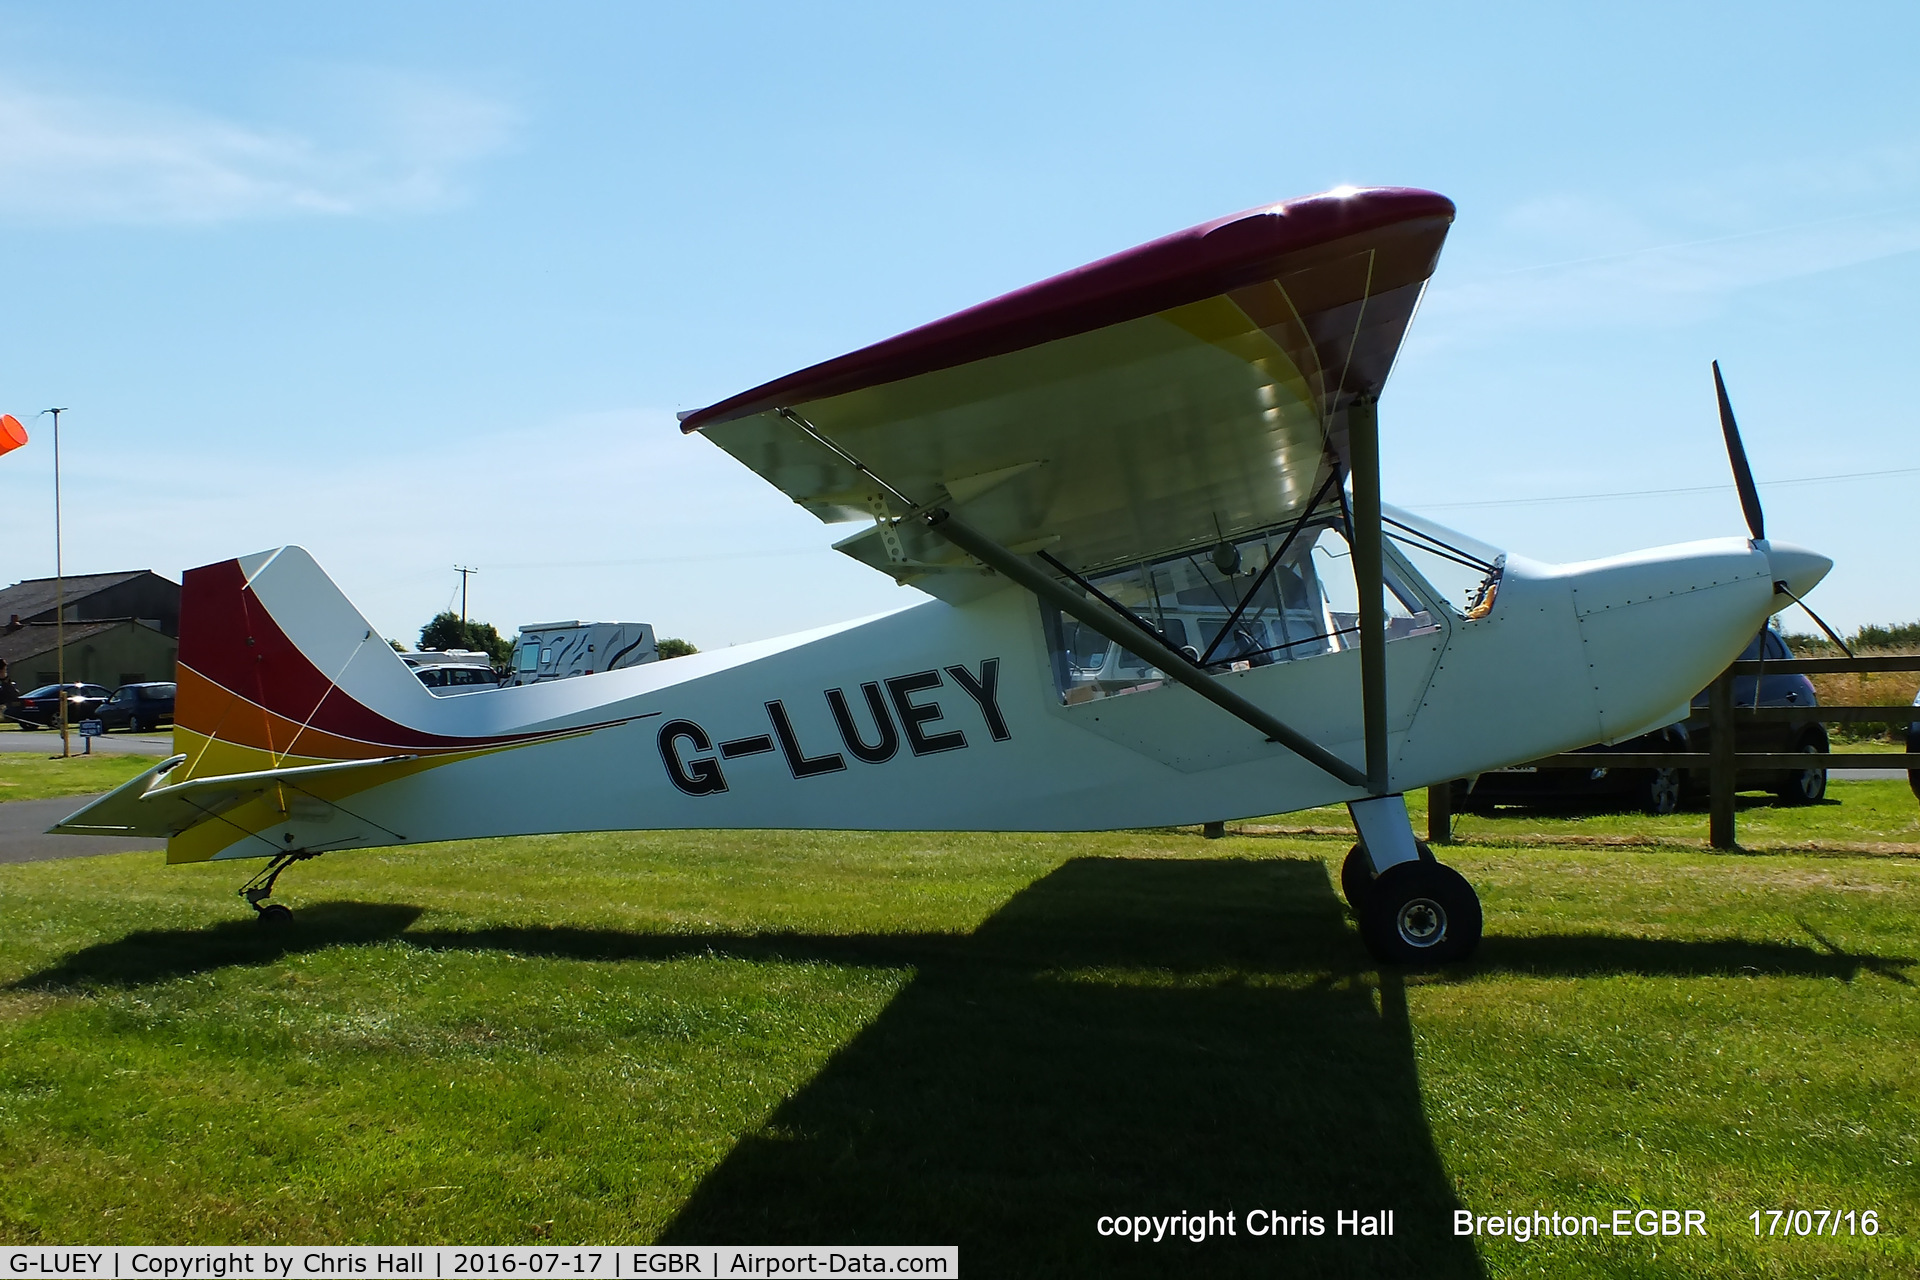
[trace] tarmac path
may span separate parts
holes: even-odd
[[[171,731],[136,734],[123,733],[104,735],[94,738],[92,749],[94,753],[139,754],[165,758],[173,754]],[[0,732],[0,751],[35,752],[51,757],[60,755],[60,735],[52,731],[28,731],[8,729]],[[70,736],[71,755],[82,755],[86,750],[86,743],[75,731]]]
[[[0,802],[0,864],[17,863],[142,850],[165,850],[165,839],[46,834],[47,828],[95,799],[96,794]]]

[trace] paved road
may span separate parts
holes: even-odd
[[[0,803],[0,864],[45,860],[141,850],[165,850],[164,839],[58,835],[46,834],[46,828],[82,807],[98,796],[82,795]]]
[[[96,753],[128,753],[166,757],[173,754],[171,731],[157,733],[129,734],[123,732],[100,736],[93,740],[92,750]],[[58,732],[3,730],[0,734],[0,751],[34,752],[47,756],[60,755],[60,738]],[[86,742],[76,733],[70,734],[72,754],[79,755],[86,749]]]

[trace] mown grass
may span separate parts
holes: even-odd
[[[1833,781],[1823,804],[1788,806],[1765,794],[1743,794],[1737,798],[1736,832],[1741,848],[1755,852],[1801,852],[1823,854],[1920,853],[1920,803],[1905,780]],[[1635,846],[1706,849],[1709,815],[1700,807],[1657,818],[1620,804],[1613,807],[1504,807],[1491,814],[1455,814],[1451,826],[1454,840],[1463,844],[1502,846]],[[1351,840],[1351,823],[1344,806],[1332,806],[1226,825],[1231,834],[1323,837]],[[1406,801],[1417,833],[1427,834],[1427,792],[1407,792]]]
[[[1914,987],[1920,860],[1897,857],[1723,855],[1672,848],[1468,846],[1446,853],[1481,889],[1489,936],[1477,960],[1437,977],[1381,973],[1366,959],[1332,883],[1343,838],[1127,833],[1064,836],[691,833],[532,838],[332,856],[295,868],[282,884],[299,915],[282,933],[256,927],[232,893],[251,865],[165,868],[152,853],[0,867],[0,1238],[9,1241],[955,1241],[971,1274],[1912,1275],[1920,1194],[1920,1011]],[[1098,1214],[1395,1207],[1397,1237],[1121,1245],[1094,1235]],[[1641,1204],[1709,1210],[1707,1241],[1468,1242],[1447,1234],[1451,1208],[1608,1213]],[[1771,1206],[1877,1208],[1887,1228],[1876,1240],[1753,1240],[1746,1214]]]
[[[102,753],[61,759],[30,752],[0,751],[0,802],[102,792],[119,785],[158,763],[161,757],[114,753]],[[49,737],[54,757],[59,753],[59,741],[57,735]]]

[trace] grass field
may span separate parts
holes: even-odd
[[[160,757],[104,753],[59,759],[28,752],[8,752],[0,755],[0,802],[107,791],[159,763]],[[52,737],[52,750],[58,753],[58,737]]]
[[[152,853],[0,867],[0,1238],[10,1242],[665,1241],[953,1242],[972,1275],[1253,1274],[1911,1276],[1920,1265],[1919,858],[1823,852],[1724,855],[1639,840],[1623,816],[1480,836],[1446,854],[1482,891],[1489,937],[1474,962],[1438,976],[1378,972],[1361,949],[1331,878],[1347,840],[1335,834],[1005,836],[689,833],[534,838],[333,855],[289,873],[281,893],[299,912],[284,932],[262,931],[232,894],[251,866],[165,868]],[[1100,1213],[1396,1208],[1396,1238],[1119,1244],[1094,1235]],[[1707,1240],[1464,1241],[1446,1234],[1457,1204],[1482,1212],[1705,1208]],[[1835,784],[1844,804],[1742,815],[1747,832],[1778,820],[1783,842],[1846,847],[1910,833],[1918,807],[1902,782]],[[1878,1210],[1879,1238],[1755,1240],[1747,1214],[1767,1207]]]

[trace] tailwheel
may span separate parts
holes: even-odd
[[[1476,948],[1482,934],[1482,911],[1474,888],[1455,869],[1424,857],[1418,861],[1400,863],[1386,869],[1368,885],[1365,905],[1358,912],[1362,936],[1372,954],[1384,963],[1420,968],[1464,959]]]
[[[282,904],[268,902],[279,876],[294,863],[319,856],[316,851],[294,850],[277,855],[257,874],[244,885],[239,892],[255,910],[258,922],[266,926],[284,925],[292,920],[292,909]]]
[[[1361,917],[1376,877],[1364,844],[1356,843],[1351,848],[1343,863],[1340,876],[1342,892],[1357,918]],[[1435,858],[1428,843],[1416,838],[1415,844],[1422,862],[1433,863]]]
[[[1363,845],[1357,843],[1352,846],[1343,863],[1340,876],[1342,892],[1357,919],[1361,914],[1374,877],[1371,865]]]

